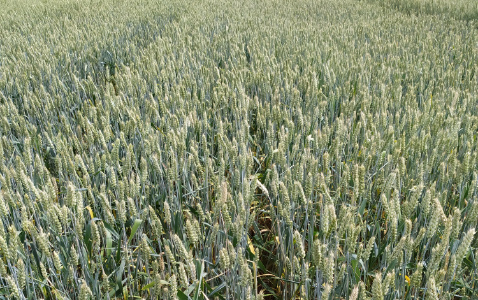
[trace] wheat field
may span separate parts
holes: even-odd
[[[341,299],[349,300],[436,299],[477,299],[478,291],[478,140],[478,2],[473,0],[268,0],[260,1],[206,0],[196,1],[174,0],[0,0],[0,299],[178,299],[182,300]]]

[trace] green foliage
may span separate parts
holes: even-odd
[[[458,0],[231,1],[73,0],[16,1],[3,0],[0,10],[0,276],[0,299],[377,299],[470,298],[478,293],[477,284],[478,163],[477,159],[478,105],[478,38],[475,1]]]

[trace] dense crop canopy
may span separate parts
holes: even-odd
[[[0,299],[424,299],[468,298],[478,294],[478,255],[475,229],[478,222],[478,6],[474,0],[256,1],[210,0],[199,1],[105,0],[0,0]]]

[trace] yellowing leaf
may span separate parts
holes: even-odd
[[[92,220],[94,217],[94,215],[91,207],[89,206],[84,207],[88,210],[91,218]]]
[[[249,237],[247,237],[248,245],[250,250],[253,255],[255,255],[255,252],[254,247]]]
[[[405,277],[406,282],[407,280],[408,285],[410,285],[410,279],[406,274]]]

